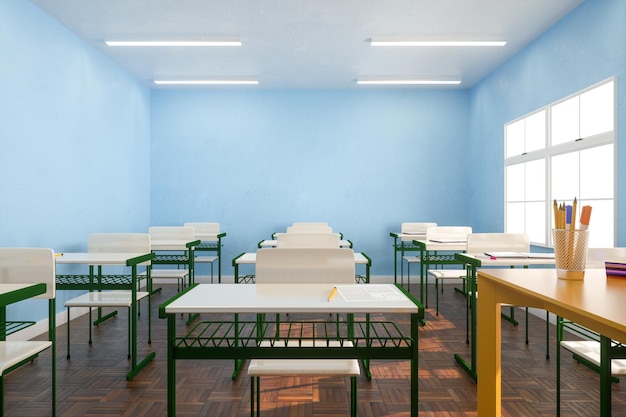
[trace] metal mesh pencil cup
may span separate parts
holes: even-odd
[[[553,229],[553,233],[555,258],[557,277],[560,279],[577,280],[584,280],[584,273],[586,266],[586,262],[589,234],[588,230]]]

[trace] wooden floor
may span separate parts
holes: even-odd
[[[155,350],[157,356],[133,381],[127,382],[125,376],[129,369],[127,357],[127,320],[125,312],[94,329],[94,345],[87,345],[87,314],[73,321],[71,359],[66,359],[66,325],[57,328],[57,416],[113,416],[154,417],[166,415],[166,365],[165,320],[158,319],[157,307],[175,293],[175,286],[164,286],[164,293],[154,296],[152,345],[147,345],[147,303],[142,303],[139,356]],[[440,314],[436,317],[433,307],[426,312],[426,324],[420,332],[419,395],[420,416],[477,416],[476,385],[454,360],[453,354],[458,353],[469,359],[469,349],[465,342],[464,298],[447,286],[440,300]],[[503,416],[555,416],[554,328],[552,328],[550,344],[552,359],[546,361],[545,321],[530,315],[530,345],[524,342],[524,316],[521,309],[515,314],[521,323],[516,327],[502,321]],[[236,381],[231,380],[233,361],[182,361],[177,364],[177,416],[194,416],[242,417],[250,415],[249,380],[244,371]],[[262,417],[349,416],[349,380],[345,378],[309,378],[268,377],[262,379]],[[374,361],[372,365],[373,380],[359,377],[359,415],[363,417],[409,416],[409,362]],[[50,416],[50,353],[44,353],[40,358],[5,377],[5,408],[7,416]],[[598,416],[599,380],[597,374],[572,360],[570,356],[563,352],[562,416]],[[621,388],[623,383],[613,385],[613,416],[626,416],[626,389]],[[387,317],[406,323],[408,317]],[[431,288],[431,303],[434,308],[434,288]]]

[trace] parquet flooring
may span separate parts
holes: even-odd
[[[139,358],[154,350],[157,357],[130,382],[124,380],[129,368],[127,357],[127,315],[123,310],[113,319],[93,329],[93,346],[87,344],[87,314],[72,321],[71,360],[66,359],[66,325],[58,327],[57,370],[57,416],[116,416],[153,417],[166,416],[166,371],[165,320],[158,319],[157,306],[176,293],[175,286],[164,286],[164,292],[154,297],[153,308],[152,345],[147,345],[147,303],[142,303],[139,336]],[[455,352],[469,359],[469,348],[465,341],[464,299],[448,286],[440,299],[440,315],[435,317],[434,308],[426,312],[426,325],[420,329],[419,398],[420,416],[435,417],[476,416],[476,385],[452,357]],[[503,396],[503,416],[555,416],[555,359],[545,360],[545,321],[530,315],[530,344],[524,344],[524,314],[520,309],[516,316],[521,322],[517,327],[503,321],[502,328]],[[236,381],[231,380],[233,361],[179,361],[177,365],[177,415],[181,417],[196,416],[245,417],[250,415],[249,381],[244,370]],[[265,377],[262,381],[262,417],[332,417],[349,415],[349,378]],[[372,366],[372,381],[360,376],[358,392],[360,417],[405,417],[409,415],[409,362],[373,361]],[[5,377],[5,408],[7,416],[16,417],[50,416],[50,353],[46,352],[40,358]],[[562,417],[598,415],[599,379],[596,373],[575,362],[563,350],[562,359],[563,370]],[[613,416],[626,416],[626,392],[622,384],[613,384]],[[554,327],[552,327],[550,344],[552,359],[555,352]],[[389,316],[385,318],[406,323],[408,317]]]

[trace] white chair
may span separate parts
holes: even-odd
[[[461,242],[467,242],[468,235],[472,233],[472,228],[468,226],[434,226],[426,228],[425,241],[438,241],[444,243],[448,242],[452,243]],[[434,277],[435,281],[436,295],[436,316],[438,313],[439,281],[448,280],[465,280],[466,275],[464,269],[448,269],[436,268],[427,270],[427,277]],[[437,266],[442,266],[448,264],[459,264],[453,257],[435,254],[430,256],[427,263],[428,265],[433,264]],[[426,291],[426,306],[428,303],[428,291]],[[465,281],[464,288],[461,292],[465,295]]]
[[[305,233],[309,234],[318,233],[333,233],[332,229],[330,226],[322,224],[300,224],[298,225],[294,225],[287,227],[286,233]]]
[[[221,239],[227,235],[220,232],[220,224],[215,222],[212,223],[202,222],[189,223],[184,223],[184,227],[192,227],[194,230],[194,234],[195,238],[201,241],[201,245],[196,246],[195,250],[196,254],[194,261],[196,263],[210,264],[211,270],[211,283],[213,283],[214,271],[214,263],[218,261],[218,283],[221,283],[221,248],[222,246]],[[205,255],[197,255],[198,252],[214,252],[217,254],[213,256]]]
[[[49,316],[48,341],[30,341],[4,340],[0,341],[0,392],[1,402],[0,415],[4,415],[4,399],[5,375],[23,365],[37,358],[40,353],[51,348],[51,383],[52,415],[56,415],[56,319],[55,268],[54,253],[51,249],[35,248],[0,248],[0,283],[7,284],[42,283],[46,285],[46,292],[33,298],[47,299]]]
[[[257,250],[256,269],[256,284],[260,287],[266,284],[297,283],[322,283],[350,285],[354,283],[355,267],[353,250],[344,248],[276,248]],[[351,416],[357,416],[357,378],[360,374],[360,368],[357,359],[312,359],[308,360],[278,359],[252,359],[249,364],[248,373],[251,378],[251,416],[254,416],[255,402],[256,398],[257,417],[260,415],[260,377],[270,375],[320,375],[349,376],[351,380]],[[276,342],[287,346],[304,344],[314,346],[322,341],[308,340],[288,340]],[[331,341],[329,345],[324,339],[323,346],[352,346],[350,341]],[[261,341],[261,346],[270,346],[269,341]]]
[[[410,272],[411,264],[420,264],[420,257],[412,255],[404,255],[404,252],[411,251],[417,251],[418,249],[412,242],[415,240],[422,240],[426,238],[426,230],[430,227],[436,227],[438,223],[432,222],[404,222],[401,224],[400,241],[398,242],[396,237],[394,240],[394,264],[396,261],[397,252],[401,251],[401,285],[403,285],[403,262],[407,262],[407,275],[408,285],[410,285]]]
[[[468,226],[435,226],[426,228],[426,240],[430,241],[453,242],[467,242],[468,235],[472,233],[472,228]]]
[[[468,235],[466,252],[472,254],[483,254],[486,252],[519,252],[526,253],[530,251],[530,243],[528,235],[516,233],[473,233]],[[513,306],[503,304],[503,306],[508,306],[510,309],[510,315],[503,314],[502,317],[516,326],[518,323],[515,319]],[[528,307],[525,310],[526,317],[525,338],[525,343],[529,343],[528,336]],[[466,326],[469,330],[469,299],[465,306],[468,310],[466,316]],[[547,332],[549,332],[549,317],[547,314],[546,319]],[[547,357],[549,357],[549,351],[547,345]],[[546,343],[548,343],[549,334],[547,333],[547,337]],[[478,290],[474,296],[478,298]]]
[[[329,226],[328,223],[324,222],[294,222],[293,221],[292,226],[300,227],[298,226],[311,226],[315,227],[322,226]]]
[[[360,368],[357,359],[255,359],[250,361],[248,368],[248,374],[251,379],[251,416],[253,416],[256,402],[256,416],[260,417],[260,377],[265,376],[338,376],[350,377],[350,390],[351,416],[355,417],[357,413],[357,394],[358,390],[357,379],[360,374]],[[300,343],[295,341],[287,342],[287,346],[315,346],[316,340],[305,340]],[[329,347],[340,347],[340,341],[328,341],[323,341],[323,345]],[[259,345],[271,348],[269,342],[264,341]],[[344,347],[352,346],[352,342],[344,341]],[[317,341],[318,346],[322,341]]]
[[[66,301],[65,306],[67,310],[67,359],[71,358],[70,348],[71,312],[71,307],[85,307],[89,309],[89,334],[88,343],[92,346],[92,309],[96,308],[117,307],[125,307],[128,311],[129,359],[131,350],[131,317],[132,291],[127,289],[116,289],[111,291],[89,291]],[[93,233],[88,236],[88,253],[137,253],[146,254],[151,252],[150,235],[143,233]],[[151,288],[151,278],[150,265],[146,265],[146,272],[138,275],[136,298],[137,303],[142,299],[148,297],[148,324],[149,332],[148,343],[151,343],[151,300],[149,296]],[[125,288],[132,284],[132,277],[127,275],[111,275],[102,273],[102,267],[99,265],[97,275],[99,280],[105,283],[107,287]],[[142,286],[139,281],[147,279],[147,291],[138,291]],[[113,312],[97,320],[96,325],[117,313]]]
[[[354,284],[355,268],[353,249],[342,248],[268,248],[258,250],[256,258],[256,285],[287,283],[319,283]]]
[[[186,250],[184,254],[168,254],[156,253],[152,263],[153,265],[159,265],[157,268],[153,267],[151,272],[152,276],[152,282],[167,283],[176,279],[179,291],[193,282],[193,269],[194,259],[190,259],[192,251],[190,249],[189,254]],[[149,234],[151,242],[156,240],[165,241],[185,241],[190,242],[196,240],[194,228],[189,226],[155,226],[149,228]],[[154,247],[150,248],[154,253]],[[175,265],[176,268],[170,267]]]
[[[340,236],[336,233],[328,233],[324,234],[318,233],[286,233],[276,235],[276,248],[340,248]]]

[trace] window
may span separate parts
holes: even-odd
[[[552,240],[551,231],[553,227],[552,202],[571,204],[575,196],[578,201],[578,209],[585,205],[593,207],[590,228],[590,247],[613,247],[615,239],[615,155],[614,151],[615,129],[615,81],[610,79],[509,123],[505,127],[505,231],[512,233],[527,233],[534,244],[551,245]]]

